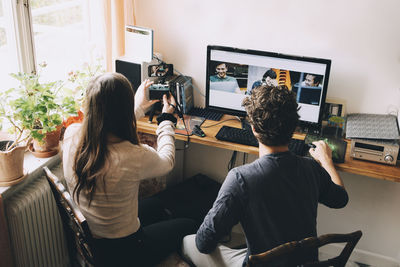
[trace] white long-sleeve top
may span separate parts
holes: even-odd
[[[104,180],[96,182],[96,190],[89,208],[89,200],[83,189],[81,192],[78,205],[83,214],[86,218],[93,236],[97,238],[118,238],[127,236],[137,231],[141,225],[138,216],[138,192],[140,180],[164,175],[170,171],[173,167],[175,158],[174,127],[171,121],[166,120],[160,123],[156,132],[158,136],[157,142],[158,146],[157,151],[146,144],[134,145],[127,141],[123,141],[118,143],[108,143],[109,155],[107,162],[109,168]],[[64,174],[71,196],[76,184],[77,180],[73,171],[73,164],[81,128],[81,124],[71,124],[64,133],[63,154],[63,166]],[[140,108],[135,110],[137,120],[145,115]]]

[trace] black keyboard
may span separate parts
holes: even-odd
[[[248,130],[232,127],[227,126],[223,126],[219,131],[215,137],[219,140],[237,143],[245,145],[254,146],[258,147],[258,141],[252,132],[248,131]],[[289,144],[289,150],[295,154],[300,156],[304,156],[307,150],[307,146],[305,144],[304,140],[294,139],[292,138]]]
[[[251,131],[250,133],[248,130],[237,128],[227,126],[223,126],[219,131],[215,137],[219,140],[232,142],[241,144],[245,145],[254,146],[258,147],[258,141]]]
[[[218,121],[222,118],[223,114],[223,113],[218,112],[214,111],[204,108],[192,108],[188,113],[188,115],[194,116],[203,117],[206,119],[211,120]]]

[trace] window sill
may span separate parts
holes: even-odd
[[[23,181],[17,184],[12,186],[0,187],[0,194],[3,198],[7,195],[18,190],[20,188],[30,180],[34,179],[39,176],[43,174],[42,167],[47,166],[52,167],[60,162],[60,153],[54,156],[49,158],[37,158],[29,151],[24,154],[24,172],[27,176]]]

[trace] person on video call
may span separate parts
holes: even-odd
[[[222,62],[219,63],[218,62],[215,71],[216,69],[216,75],[214,75],[210,76],[211,88],[211,89],[225,91],[230,92],[237,93],[241,92],[237,81],[236,78],[227,75],[228,68],[226,63]],[[223,82],[226,84],[221,84],[214,86],[213,87],[213,83],[220,83],[218,82]]]
[[[86,219],[93,237],[95,266],[153,266],[174,251],[179,251],[184,235],[196,232],[195,222],[189,219],[178,219],[164,220],[168,216],[160,203],[150,198],[138,201],[138,192],[140,180],[164,175],[173,169],[175,159],[174,126],[176,119],[173,115],[176,103],[173,97],[164,95],[162,113],[158,118],[157,138],[157,151],[151,147],[140,143],[137,135],[136,118],[144,117],[144,111],[159,100],[147,100],[146,92],[152,83],[148,79],[142,83],[135,94],[130,83],[125,76],[118,73],[106,73],[95,78],[87,85],[84,120],[82,124],[72,124],[66,129],[64,137],[63,164],[65,178],[70,192]]]
[[[287,242],[317,235],[316,228],[316,222],[318,203],[334,208],[342,208],[348,203],[348,196],[342,181],[333,164],[330,149],[324,141],[314,142],[315,148],[310,149],[311,158],[297,156],[288,150],[288,145],[299,119],[298,108],[294,92],[288,90],[286,86],[262,86],[254,89],[251,95],[243,100],[243,105],[246,109],[253,132],[259,142],[259,158],[253,162],[233,169],[229,172],[212,207],[206,216],[196,235],[186,236],[183,241],[183,255],[197,266],[245,266],[249,255],[261,253]],[[247,248],[241,249],[232,249],[218,243],[222,238],[230,233],[233,226],[240,222],[246,238]],[[318,256],[316,251],[308,255],[301,255],[307,260],[316,260]],[[275,266],[293,266],[288,258],[285,258]]]
[[[276,77],[277,79],[277,75],[275,71],[271,69],[268,69],[264,74],[261,80],[258,80],[253,83],[252,87],[247,89],[246,93],[247,95],[251,95],[253,89],[260,86],[264,84],[268,86],[275,86],[279,85],[277,83]]]
[[[307,73],[303,82],[302,81],[302,86],[316,87],[320,87],[320,83],[322,82],[322,75],[313,74]]]

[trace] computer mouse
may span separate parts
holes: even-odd
[[[206,136],[202,129],[201,129],[199,125],[195,125],[192,131],[193,134],[200,137],[204,137]]]

